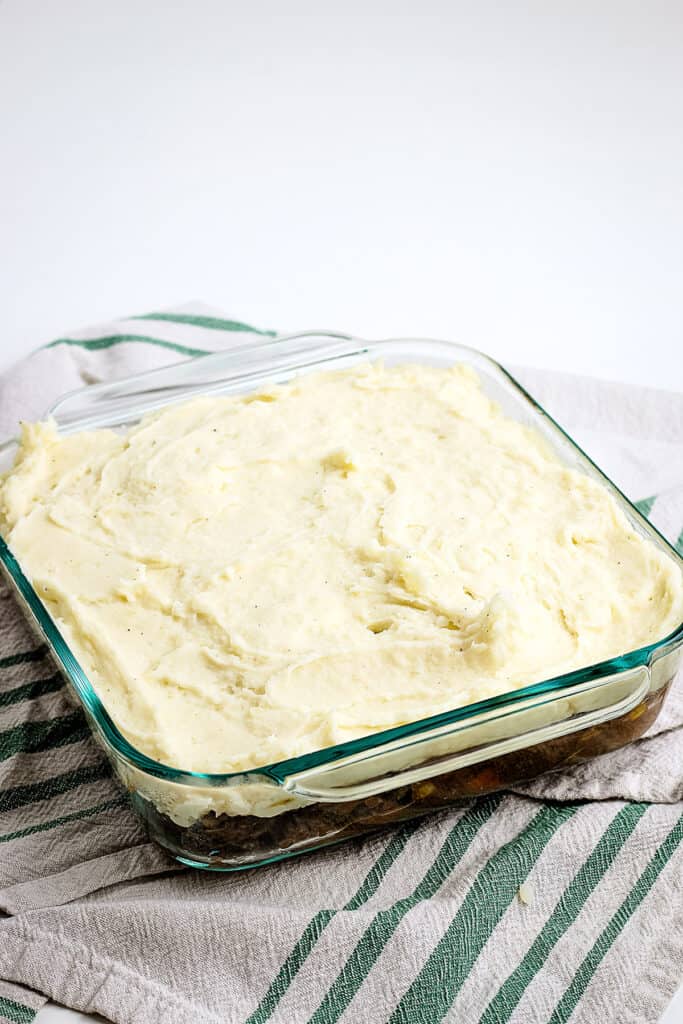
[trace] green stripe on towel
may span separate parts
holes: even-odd
[[[18,786],[0,792],[0,813],[13,810],[26,805],[49,799],[90,783],[111,777],[111,771],[107,762],[100,762],[96,764],[61,774],[40,782]]]
[[[96,351],[108,349],[116,345],[127,342],[139,342],[153,345],[173,351],[183,355],[192,356],[199,356],[208,354],[213,350],[193,347],[145,335],[129,334],[118,334],[93,339],[81,340],[82,339],[59,338],[45,346],[47,349],[62,345],[79,347],[89,351]]]
[[[0,1017],[15,1024],[30,1024],[34,1019],[38,1011],[24,1005],[8,998],[0,996]]]
[[[588,857],[566,888],[547,921],[515,970],[509,975],[487,1007],[478,1024],[505,1024],[509,1020],[528,987],[542,968],[556,944],[574,922],[583,908],[588,898],[600,883],[619,852],[632,834],[649,805],[642,803],[628,805],[617,813]]]
[[[643,516],[647,517],[649,514],[655,501],[657,496],[654,495],[634,502],[634,505]]]
[[[555,834],[578,810],[578,805],[550,806],[541,809],[521,833],[495,853],[479,872],[449,927],[390,1017],[390,1024],[410,1024],[420,1018],[436,1024],[445,1017],[479,955],[531,870]]]
[[[33,699],[55,692],[65,684],[61,673],[56,673],[48,678],[31,681],[4,692],[0,692],[0,708],[9,706],[26,700]]]
[[[379,911],[361,938],[344,966],[310,1020],[308,1024],[334,1024],[346,1009],[379,957],[387,943],[409,911],[420,903],[432,898],[449,876],[455,864],[459,862],[485,823],[491,818],[503,799],[501,794],[475,804],[460,818],[446,838],[438,854],[421,880],[410,895],[398,901],[387,909]],[[408,1019],[412,1021],[422,1018],[414,1016]]]
[[[390,868],[402,852],[409,840],[423,823],[419,820],[414,820],[401,827],[391,838],[384,850],[368,873],[358,890],[344,906],[341,912],[346,912],[356,910],[366,903],[378,890],[381,883]]]
[[[0,658],[0,670],[20,664],[28,663],[42,659],[47,654],[47,645],[42,645],[31,650]]]
[[[245,1024],[262,1024],[269,1018],[296,976],[301,967],[312,951],[320,936],[337,912],[336,910],[323,909],[316,914],[309,923],[290,953],[256,1009],[247,1019]]]
[[[221,331],[251,333],[263,336],[276,337],[276,332],[268,330],[261,330],[241,322],[210,316],[195,314],[167,313],[150,313],[129,318],[135,320],[143,320],[183,324]]]
[[[324,909],[316,914],[309,923],[283,964],[257,1008],[249,1017],[245,1024],[263,1024],[272,1013],[291,984],[294,978],[312,951],[321,934],[336,914],[341,911]],[[358,889],[344,907],[343,911],[351,911],[357,909],[369,900],[377,891],[388,870],[401,853],[409,840],[421,823],[415,820],[402,827],[391,839],[366,876]]]
[[[607,953],[634,913],[650,891],[655,882],[683,839],[683,815],[676,824],[662,843],[629,893],[613,916],[584,959],[549,1020],[548,1024],[566,1024],[589,985],[594,975]],[[675,880],[671,883],[676,886]]]
[[[51,720],[36,722],[23,722],[12,728],[0,733],[0,762],[18,753],[33,753],[67,745],[85,738],[90,733],[82,711],[78,710],[69,714]]]
[[[24,838],[30,835],[50,830],[54,828],[71,822],[88,818],[99,812],[107,810],[127,803],[128,799],[127,795],[120,796],[103,802],[86,809],[68,814],[46,822],[27,827],[23,829],[0,835],[0,844]]]

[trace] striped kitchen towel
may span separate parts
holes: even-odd
[[[0,1020],[29,1023],[45,997],[128,1024],[321,1024],[362,1022],[492,1024],[637,1024],[656,1022],[683,975],[683,679],[675,685],[663,713],[646,739],[584,766],[326,852],[244,873],[221,875],[182,870],[149,842],[65,692],[45,649],[30,636],[8,591],[0,587],[0,912]],[[679,548],[683,548],[683,396],[537,371],[517,371],[527,386]],[[70,389],[252,340],[264,333],[193,306],[176,312],[137,317],[56,340],[0,378],[0,437],[15,433],[18,418],[37,419],[58,395]]]

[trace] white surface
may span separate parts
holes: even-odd
[[[98,1015],[97,1016],[86,1014],[71,1010],[63,1006],[49,1002],[38,1013],[35,1019],[35,1024],[91,1024],[95,1021],[99,1022],[105,1020]],[[666,1024],[671,1024],[667,1020]]]
[[[683,137],[680,126],[683,85],[683,6],[676,0],[583,0],[505,4],[352,0],[336,3],[204,0],[93,3],[89,0],[5,0],[0,3],[0,369],[35,346],[85,324],[201,298],[244,321],[285,330],[321,325],[373,336],[412,334],[450,338],[477,346],[502,359],[679,389],[683,387]],[[77,1019],[45,1009],[39,1024]]]
[[[199,298],[245,320],[285,329],[327,325],[374,337],[405,333],[454,338],[511,361],[682,387],[683,137],[680,127],[683,74],[683,6],[676,0],[568,0],[554,4],[380,0],[332,2],[203,0],[94,3],[89,0],[5,0],[0,5],[0,118],[4,156],[0,164],[0,338],[5,360],[79,325]]]
[[[668,1008],[661,1019],[659,1024],[682,1024],[683,1020],[683,984],[678,990]],[[41,1020],[40,1024],[44,1024]]]

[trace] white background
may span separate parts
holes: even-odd
[[[287,0],[116,0],[6,0],[0,3],[0,338],[4,361],[75,327],[197,298],[221,307],[232,317],[279,329],[330,327],[370,336],[409,334],[453,338],[506,360],[683,388],[683,4],[678,0],[592,0],[454,3],[446,0],[310,2]]]
[[[550,367],[678,389],[683,388],[683,7],[679,0],[467,3],[354,0],[302,4],[288,0],[165,0],[0,0],[0,369],[35,346],[80,326],[197,299],[222,308],[228,316],[283,330],[327,326],[371,337],[404,334],[444,337],[475,345],[508,362]]]

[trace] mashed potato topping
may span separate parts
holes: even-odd
[[[564,467],[537,433],[507,418],[484,394],[474,373],[463,366],[448,368],[365,366],[348,371],[311,375],[243,397],[201,397],[147,416],[124,434],[101,430],[60,437],[51,423],[24,426],[17,464],[0,484],[0,529],[122,732],[147,755],[183,769],[221,772],[255,767],[420,718],[615,656],[666,636],[683,617],[683,587],[678,566],[634,531],[606,489],[585,475]]]

